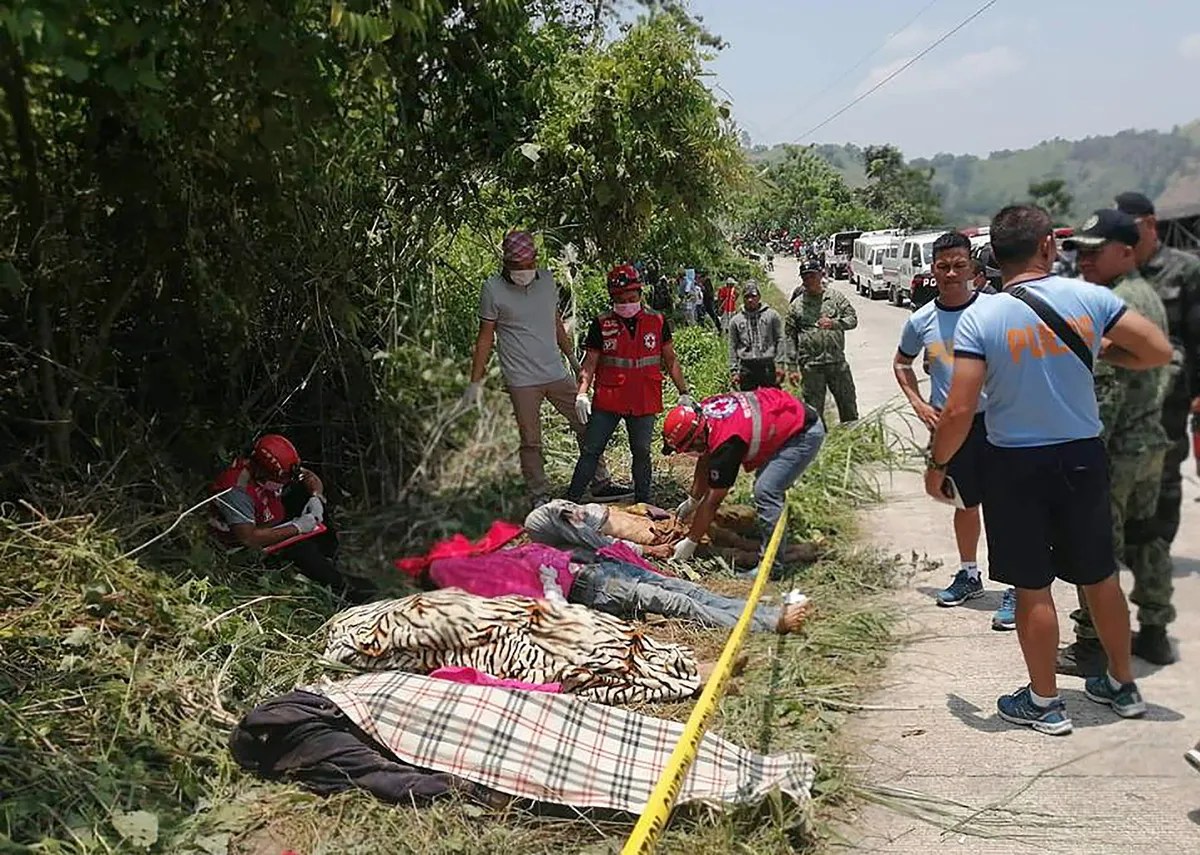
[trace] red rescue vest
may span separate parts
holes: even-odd
[[[600,315],[598,321],[602,338],[602,348],[596,373],[594,403],[597,409],[620,415],[639,416],[657,414],[662,411],[662,339],[664,320],[661,314],[644,308],[637,317],[635,332],[631,335],[624,319],[609,311]]]
[[[286,514],[281,497],[282,491],[274,490],[254,480],[249,469],[249,460],[239,457],[211,484],[210,495],[218,493],[228,488],[237,488],[246,492],[250,497],[254,505],[255,525],[273,525],[286,520]],[[208,521],[216,537],[226,544],[234,545],[238,543],[226,520],[214,506]],[[216,505],[222,500],[218,499],[209,506]]]
[[[757,470],[790,439],[805,428],[807,420],[804,404],[787,392],[777,388],[761,388],[754,391],[719,395],[705,399],[700,403],[708,424],[707,451],[713,451],[730,438],[739,437],[748,444],[748,450],[742,466],[749,472]]]

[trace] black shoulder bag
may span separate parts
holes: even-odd
[[[1094,369],[1094,360],[1091,350],[1075,330],[1069,326],[1062,316],[1041,298],[1019,283],[1003,291],[1020,300],[1030,307],[1039,317],[1084,364],[1090,372]]]

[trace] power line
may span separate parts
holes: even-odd
[[[801,105],[793,110],[773,126],[776,129],[790,121],[794,117],[806,110],[850,75],[886,47],[896,35],[908,29],[923,15],[940,0],[930,0],[922,8],[895,31],[889,34],[887,38],[872,50],[863,56],[852,66]]]
[[[989,0],[986,3],[952,29],[939,38],[861,95],[854,99],[824,120],[797,137],[797,142],[823,128],[895,78],[989,9],[999,0]]]

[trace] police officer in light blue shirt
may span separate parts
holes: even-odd
[[[1096,357],[1136,371],[1167,364],[1172,353],[1167,339],[1153,323],[1126,307],[1110,290],[1050,274],[1057,253],[1050,216],[1036,205],[1016,205],[1002,209],[992,221],[990,239],[1004,283],[1003,293],[968,307],[954,332],[955,364],[950,390],[936,430],[926,478],[926,491],[940,497],[947,465],[968,436],[981,393],[986,392],[983,514],[988,540],[990,578],[1016,587],[1016,625],[1031,683],[997,701],[1000,718],[1049,734],[1068,734],[1073,727],[1056,685],[1058,622],[1050,587],[1055,577],[1083,587],[1109,662],[1109,673],[1086,681],[1086,696],[1126,717],[1141,716],[1147,708],[1132,677],[1128,606],[1119,584],[1112,539],[1107,466],[1090,365]]]
[[[977,293],[974,287],[975,265],[972,258],[970,238],[958,232],[946,232],[932,244],[932,269],[939,296],[912,313],[903,328],[893,367],[899,386],[918,416],[931,432],[935,430],[950,387],[954,364],[954,344],[955,330],[966,310],[980,300],[995,299],[990,295]],[[984,588],[977,559],[977,550],[982,528],[979,506],[983,496],[983,463],[986,445],[986,432],[983,415],[987,397],[980,395],[976,414],[966,439],[947,467],[947,478],[953,482],[957,499],[952,523],[961,564],[949,586],[935,595],[939,606],[951,607],[983,595]],[[995,629],[1015,629],[1015,593],[1006,592],[1000,608],[992,618]],[[929,401],[922,397],[912,363],[924,351],[930,379]]]

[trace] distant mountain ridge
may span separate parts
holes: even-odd
[[[1056,138],[1027,149],[994,151],[987,157],[945,154],[911,160],[913,166],[935,169],[932,184],[941,196],[946,221],[963,225],[984,222],[1003,205],[1029,199],[1028,184],[1050,178],[1062,178],[1074,200],[1068,221],[1079,221],[1094,209],[1111,206],[1116,193],[1137,189],[1152,198],[1161,211],[1200,206],[1200,119],[1167,132],[1127,130],[1108,136],[1095,136],[1073,141]],[[816,145],[813,150],[842,174],[852,188],[866,183],[860,148],[852,144],[842,145]],[[748,152],[752,161],[766,165],[783,158],[783,147],[756,147]]]

